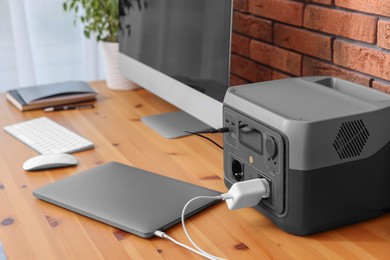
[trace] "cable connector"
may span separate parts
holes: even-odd
[[[154,235],[162,238],[166,238],[167,236],[167,234],[166,233],[159,230],[156,230],[154,233]]]
[[[268,181],[264,178],[258,178],[250,180],[239,182],[234,183],[227,193],[223,194],[222,197],[223,200],[226,200],[227,205],[230,210],[240,209],[241,208],[252,207],[258,204],[262,198],[268,198],[270,195],[270,189]]]
[[[224,193],[226,194],[222,194],[218,197],[222,200],[226,200],[233,199],[233,195],[232,195],[228,193]]]
[[[216,133],[225,133],[230,131],[229,127],[224,127],[216,129],[212,128],[200,131],[194,132],[190,131],[186,131],[186,132],[194,134],[199,134]]]
[[[223,127],[221,128],[215,129],[210,133],[223,133],[230,132],[230,128],[228,127]]]

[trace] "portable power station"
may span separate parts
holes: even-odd
[[[373,218],[390,211],[390,95],[357,84],[333,77],[300,77],[244,85],[229,88],[224,99],[223,116],[224,126],[230,128],[230,132],[224,134],[224,181],[228,188],[236,182],[262,177],[267,179],[271,188],[271,197],[262,200],[255,208],[286,232],[301,235],[306,235]]]

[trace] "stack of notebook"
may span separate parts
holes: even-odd
[[[69,104],[96,99],[97,92],[85,82],[79,81],[72,81],[68,82],[64,82],[51,84],[33,86],[9,90],[6,94],[7,100],[20,110],[24,111],[49,107],[54,106]]]

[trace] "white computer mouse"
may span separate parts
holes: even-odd
[[[44,155],[39,155],[31,158],[24,162],[23,167],[24,170],[28,171],[32,171],[48,169],[55,168],[77,165],[78,163],[77,159],[73,156],[69,154],[42,154]]]

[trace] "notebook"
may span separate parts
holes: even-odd
[[[70,81],[66,82],[56,83],[51,84],[39,85],[15,89],[9,90],[6,94],[7,100],[20,110],[24,111],[42,108],[79,102],[96,99],[97,92],[85,82],[81,81]]]
[[[156,230],[164,230],[179,222],[184,205],[194,197],[203,195],[208,196],[216,196],[222,193],[195,185],[115,162],[111,162],[55,182],[35,190],[32,194],[38,198],[83,215],[145,238],[151,237]],[[196,200],[188,207],[186,216],[192,215],[216,202],[215,200]]]

